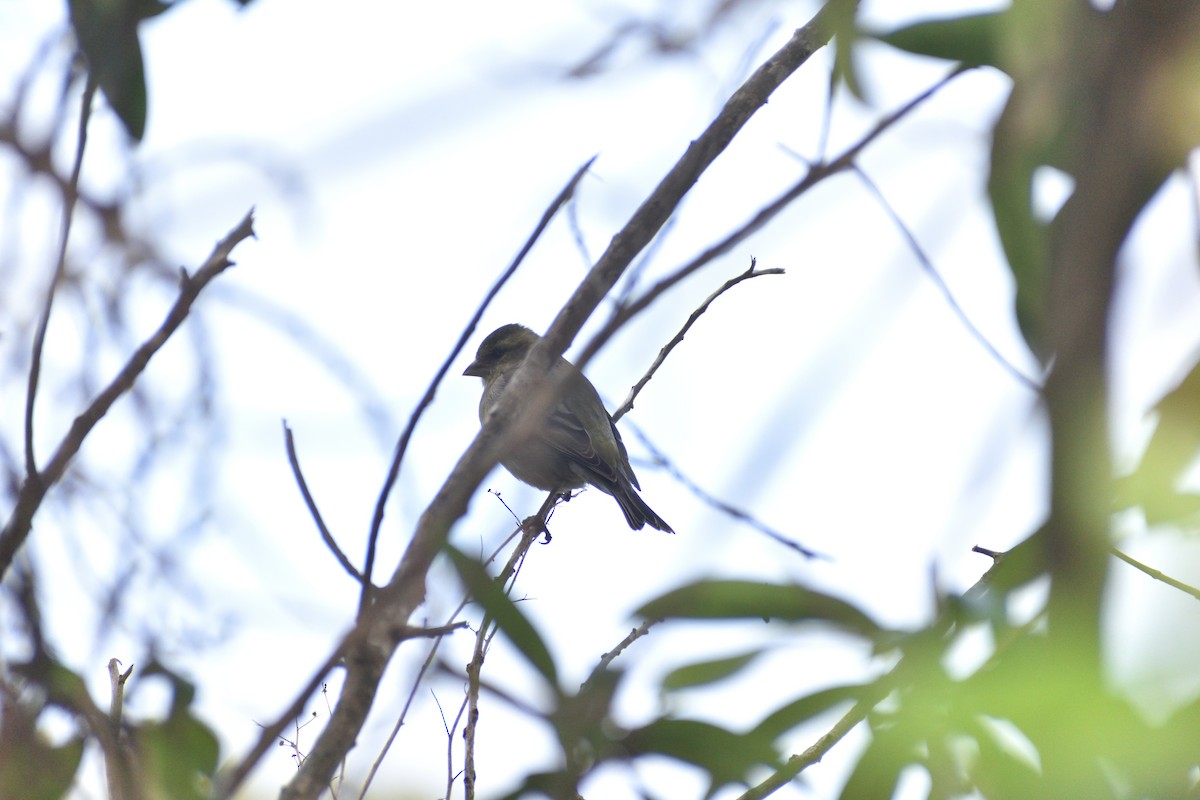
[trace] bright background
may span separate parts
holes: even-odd
[[[566,75],[629,20],[657,20],[678,37],[697,30],[711,5],[641,2],[395,3],[256,0],[244,11],[224,0],[191,0],[143,27],[151,107],[145,142],[126,157],[109,111],[98,114],[83,177],[92,192],[128,191],[127,170],[139,176],[128,219],[179,265],[196,265],[252,205],[258,233],[201,303],[219,366],[218,427],[195,446],[224,448],[214,480],[219,502],[177,565],[180,592],[149,591],[124,625],[107,626],[97,605],[108,561],[98,521],[46,519],[33,536],[35,554],[54,570],[43,588],[49,628],[100,699],[106,697],[106,658],[145,662],[145,630],[158,630],[160,655],[199,684],[198,712],[221,733],[224,757],[239,755],[286,705],[352,619],[358,594],[320,542],[293,482],[282,444],[281,419],[293,427],[307,480],[344,551],[358,561],[397,433],[479,301],[573,171],[599,154],[572,207],[585,250],[562,214],[488,312],[470,347],[495,326],[517,320],[542,332],[609,240],[742,80],[816,11],[817,4],[749,1],[681,52],[664,56],[637,34],[624,39],[594,76]],[[888,626],[915,626],[930,615],[937,591],[965,589],[990,565],[971,545],[1003,550],[1028,534],[1045,514],[1046,450],[1036,399],[970,337],[883,208],[857,177],[846,173],[807,193],[769,226],[657,303],[612,341],[586,370],[614,408],[699,301],[751,262],[788,273],[754,279],[721,298],[686,337],[621,426],[638,466],[638,427],[696,484],[829,557],[810,562],[708,506],[660,470],[639,466],[644,497],[679,533],[629,532],[611,499],[590,491],[555,513],[551,546],[534,548],[516,589],[573,687],[637,622],[630,613],[645,600],[699,576],[789,579],[855,600]],[[958,78],[865,152],[859,163],[909,227],[976,327],[1025,375],[1039,376],[1012,317],[1013,287],[991,227],[984,189],[991,125],[1008,92],[1004,76],[984,69]],[[793,695],[870,675],[881,666],[849,640],[765,628],[761,637],[681,624],[636,643],[619,709],[632,726],[664,702],[684,713],[747,726]],[[823,50],[778,91],[694,189],[644,269],[643,287],[717,241],[803,175],[822,138],[831,54]],[[1139,273],[1123,275],[1114,428],[1125,459],[1144,438],[1143,414],[1200,339],[1196,261],[1188,186],[1177,179],[1135,238]],[[388,575],[418,515],[477,431],[478,380],[457,377],[471,356],[464,352],[422,423],[387,511],[377,575]],[[445,674],[420,692],[371,796],[441,797],[447,741],[436,699],[449,717],[461,702],[461,680]],[[825,151],[834,155],[945,73],[948,65],[865,46],[860,63],[871,105],[837,96]],[[552,757],[550,729],[492,699],[480,719],[478,775],[483,796],[494,796]],[[65,3],[0,3],[0,74],[17,75],[49,32],[64,26]],[[679,663],[738,652],[764,640],[779,644],[741,683],[663,698],[656,681]],[[1136,646],[1113,657],[1114,676],[1152,708],[1198,690],[1196,678]],[[585,795],[630,798],[639,784],[676,798],[703,794],[699,776],[667,763],[601,770]],[[349,768],[357,785],[398,713],[425,648],[403,647]],[[21,213],[20,280],[9,291],[40,287],[53,266],[52,203],[35,195]],[[1197,640],[1197,612],[1158,585],[1136,576],[1115,606],[1114,625],[1164,617]],[[512,527],[508,511],[481,489],[453,540],[470,553],[488,553]],[[862,738],[853,738],[779,797],[830,797]],[[965,3],[863,2],[863,21],[881,28],[964,9]],[[253,294],[308,325],[349,360],[339,373],[281,330]],[[1200,568],[1195,545],[1160,537],[1132,551],[1197,582]],[[138,422],[128,406],[100,429],[82,456],[95,466],[122,457],[122,426]],[[518,697],[533,680],[501,641],[484,671]],[[148,482],[152,524],[177,525],[187,488]],[[442,624],[459,591],[444,565],[432,573],[427,622]],[[485,481],[522,517],[542,498],[500,470]],[[294,768],[283,748],[255,772],[257,796],[271,796]],[[167,387],[186,366],[186,347],[171,345],[146,376]],[[51,324],[58,370],[73,365],[70,322]],[[46,453],[70,415],[47,404],[39,419]],[[445,645],[442,660],[458,672],[470,657],[468,634]],[[169,295],[146,290],[145,332],[159,323]],[[23,386],[2,387],[7,425],[19,425]],[[131,714],[160,713],[153,686],[131,694]],[[293,735],[304,751],[328,713],[318,697],[314,724]],[[796,732],[791,747],[803,750],[833,718]],[[1067,189],[1046,175],[1044,201],[1052,209]],[[85,254],[97,235],[83,228],[72,245]],[[0,332],[0,348],[27,347]]]

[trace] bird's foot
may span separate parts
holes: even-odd
[[[544,536],[543,544],[549,544],[552,538],[544,519],[541,515],[532,515],[524,520],[521,525],[523,532],[527,535],[532,535],[534,539]]]

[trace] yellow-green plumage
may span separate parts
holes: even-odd
[[[593,385],[574,365],[560,357],[549,369],[563,380],[561,391],[544,424],[513,451],[501,457],[501,464],[520,481],[546,491],[561,491],[591,485],[616,498],[630,527],[636,530],[646,525],[667,532],[674,532],[637,494],[636,489],[640,488],[619,433]],[[480,421],[484,420],[512,376],[540,337],[529,328],[509,323],[497,329],[485,338],[464,374],[481,378],[484,388],[479,407]]]

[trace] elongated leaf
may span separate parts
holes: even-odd
[[[160,13],[170,6],[150,0],[69,0],[71,22],[79,45],[87,61],[89,72],[133,140],[140,140],[144,134],[147,110],[147,95],[142,52],[138,36],[138,26],[142,19]]]
[[[697,766],[709,773],[714,789],[729,783],[743,781],[748,771],[759,765],[775,765],[779,757],[768,738],[757,734],[738,734],[710,723],[693,720],[662,718],[626,735],[621,742],[629,755],[660,754]]]
[[[448,544],[446,549],[465,586],[519,651],[539,673],[557,688],[557,669],[549,650],[534,627],[480,563]]]
[[[662,688],[669,690],[675,690],[709,684],[722,680],[735,674],[762,654],[763,649],[756,649],[743,654],[682,666],[668,673],[662,681]]]
[[[885,800],[893,796],[902,768],[915,761],[915,743],[905,741],[893,731],[875,729],[871,742],[861,756],[840,795],[840,800]]]
[[[1040,780],[1038,767],[1016,752],[1010,744],[1004,740],[995,728],[979,719],[973,728],[974,737],[979,749],[979,758],[971,770],[971,777],[976,786],[988,797],[1037,797]]]
[[[834,0],[826,4],[826,19],[833,32],[834,62],[834,76],[836,80],[842,82],[855,98],[863,102],[867,102],[857,67],[855,50],[861,35],[856,23],[859,4],[856,0]]]
[[[910,53],[961,62],[969,66],[981,66],[988,65],[1003,69],[1000,54],[1003,29],[1009,12],[1000,12],[923,21],[888,32],[875,34],[875,38],[892,46]]]
[[[1155,406],[1158,416],[1157,425],[1136,470],[1118,483],[1119,495],[1123,505],[1140,505],[1150,525],[1163,523],[1194,524],[1200,513],[1200,496],[1177,490],[1178,478],[1194,461],[1200,451],[1200,362],[1197,362],[1177,386],[1165,395]]]
[[[859,684],[832,687],[802,696],[781,707],[762,720],[755,731],[773,741],[793,728],[826,711],[841,703],[851,700],[857,700],[867,687]]]
[[[1046,364],[1051,355],[1046,339],[1045,307],[1047,287],[1048,228],[1033,212],[1033,183],[1035,170],[1044,163],[1044,149],[1025,140],[1025,132],[1019,129],[1020,121],[1028,112],[1021,94],[1015,89],[994,129],[988,189],[997,233],[1016,284],[1015,312],[1022,334],[1033,352]]]
[[[542,797],[555,798],[576,796],[575,788],[563,771],[533,773],[529,774],[516,789],[500,798],[500,800],[518,800],[531,797]]]
[[[648,603],[636,612],[645,618],[713,619],[763,618],[766,622],[775,619],[795,622],[804,621],[824,622],[875,641],[882,639],[887,632],[856,607],[838,598],[796,585],[784,585],[738,580],[714,580],[699,582],[674,590]]]

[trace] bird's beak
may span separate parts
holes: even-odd
[[[485,378],[485,369],[477,360],[474,361],[464,370],[463,375],[468,376],[480,377],[481,379]]]

